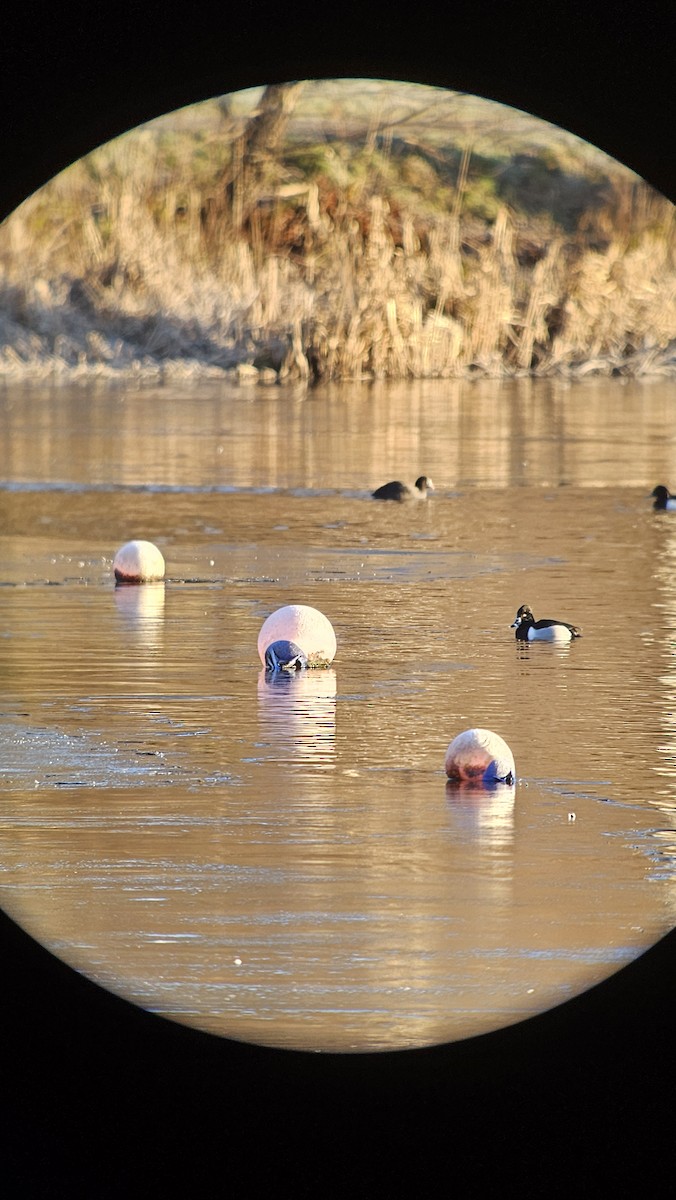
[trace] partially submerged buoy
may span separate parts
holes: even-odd
[[[330,621],[318,610],[310,606],[299,604],[291,604],[278,609],[268,616],[261,629],[258,638],[258,653],[262,664],[270,669],[270,665],[266,661],[266,653],[271,646],[287,642],[292,648],[293,654],[302,653],[309,667],[326,667],[333,661],[337,647],[336,636]],[[283,666],[276,649],[275,656],[280,666]]]
[[[115,577],[118,583],[138,583],[156,581],[164,579],[165,573],[165,563],[162,553],[153,543],[143,540],[132,540],[121,547],[115,556],[113,565]]]
[[[474,728],[465,731],[456,736],[447,748],[445,759],[445,770],[449,780],[459,783],[483,785],[502,782],[513,784],[516,778],[514,758],[508,745],[501,736],[487,729]]]

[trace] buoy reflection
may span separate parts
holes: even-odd
[[[265,756],[287,762],[292,761],[332,764],[335,756],[336,702],[337,678],[333,669],[315,670],[311,669],[293,672],[259,673],[257,689],[260,734],[269,753]]]
[[[490,842],[496,846],[511,840],[513,835],[516,785],[499,782],[491,784],[456,782],[449,780],[445,786],[448,809],[454,829],[460,834],[477,838],[484,842]]]
[[[148,645],[156,644],[162,633],[163,627],[165,596],[165,583],[161,581],[146,584],[142,587],[118,583],[113,590],[116,607],[125,622],[138,638]]]

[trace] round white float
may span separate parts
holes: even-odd
[[[147,581],[155,581],[164,579],[165,573],[165,563],[162,553],[153,543],[143,540],[132,540],[120,548],[115,556],[113,565],[116,581],[127,583],[139,583]]]
[[[461,733],[449,744],[445,758],[445,771],[450,780],[465,783],[489,784],[499,782],[514,782],[516,773],[514,760],[511,750],[502,737],[488,729],[474,728]]]
[[[279,640],[287,640],[296,644],[304,653],[310,666],[327,666],[333,661],[337,647],[336,636],[330,621],[318,610],[310,606],[293,604],[282,607],[268,616],[261,629],[258,638],[258,653],[262,663],[265,664],[265,652],[268,646]]]

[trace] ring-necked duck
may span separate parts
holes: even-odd
[[[551,619],[543,619],[536,621],[529,605],[522,605],[517,612],[515,620],[510,627],[516,630],[516,640],[568,641],[581,635],[581,629],[565,622]]]
[[[512,784],[516,779],[514,759],[510,748],[501,736],[487,729],[473,728],[460,733],[448,746],[445,758],[445,771],[450,781],[460,784],[490,784],[502,782]]]
[[[119,549],[115,556],[113,566],[116,580],[120,583],[138,583],[156,581],[164,579],[165,573],[165,563],[162,553],[154,544],[144,540],[134,540],[127,543]]]
[[[676,511],[676,499],[664,485],[657,485],[651,494],[651,496],[654,500],[653,508],[656,510],[663,510]]]
[[[423,475],[416,480],[413,488],[399,481],[391,481],[378,488],[372,493],[372,497],[379,500],[388,500],[399,501],[427,499],[427,493],[434,490],[434,485],[428,477]]]

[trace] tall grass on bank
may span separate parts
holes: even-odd
[[[670,373],[676,370],[676,242],[673,206],[638,181],[608,183],[606,203],[568,230],[550,216],[503,197],[484,215],[466,206],[471,151],[465,146],[454,190],[442,185],[430,165],[381,157],[382,169],[370,169],[349,145],[332,167],[333,147],[315,149],[303,171],[295,161],[280,162],[276,180],[256,200],[245,222],[230,210],[224,185],[233,147],[220,143],[197,174],[193,154],[172,159],[146,131],[80,161],[25,203],[0,229],[0,373],[41,375],[76,372],[115,375],[125,371],[164,377],[237,371],[242,380],[454,377],[513,374]]]

